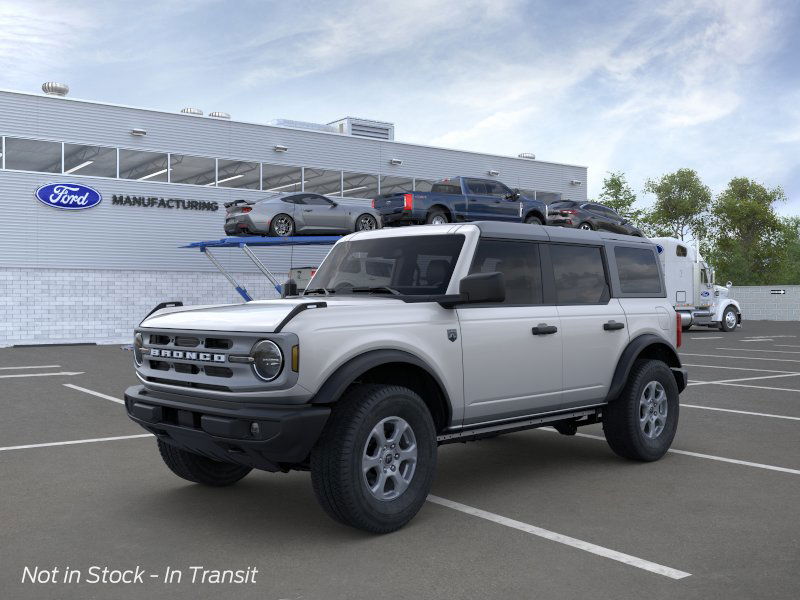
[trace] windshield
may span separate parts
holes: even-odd
[[[339,295],[369,293],[412,295],[441,295],[445,293],[465,239],[463,235],[420,235],[376,238],[350,241],[337,244],[322,264],[309,284],[305,294],[334,294]]]

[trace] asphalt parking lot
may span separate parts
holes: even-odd
[[[682,395],[680,423],[672,451],[657,463],[639,464],[617,458],[604,442],[599,425],[579,430],[579,436],[566,437],[549,430],[534,430],[483,441],[442,447],[434,495],[408,527],[388,536],[373,536],[341,526],[328,519],[315,501],[307,473],[274,474],[254,472],[233,488],[209,489],[177,479],[162,463],[152,438],[128,420],[120,403],[124,388],[135,383],[130,354],[116,346],[72,346],[0,349],[0,598],[277,598],[298,599],[367,598],[798,598],[800,590],[800,323],[749,322],[732,334],[702,328],[685,333],[681,353],[692,383]],[[25,567],[76,569],[84,573],[92,566],[147,570],[143,584],[21,583]],[[191,565],[214,569],[258,569],[255,583],[190,583]],[[167,568],[183,572],[182,583],[163,583]]]

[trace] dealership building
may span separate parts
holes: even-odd
[[[177,300],[189,305],[241,302],[242,298],[201,252],[181,245],[224,237],[225,203],[238,199],[257,199],[269,192],[310,191],[365,205],[379,193],[429,190],[433,181],[455,175],[493,178],[550,202],[555,198],[586,200],[586,167],[540,161],[527,153],[515,158],[397,142],[391,123],[349,117],[326,124],[278,120],[263,124],[238,121],[219,111],[205,115],[198,109],[165,112],[69,98],[62,84],[44,84],[44,95],[0,90],[0,250],[0,345],[79,342],[129,341],[132,328],[159,302]],[[291,266],[317,266],[330,247],[298,246],[255,250],[261,260],[282,280]],[[255,298],[275,297],[274,288],[239,249],[221,249],[214,255]],[[88,186],[97,193],[96,205],[78,210],[62,210],[37,199],[36,191],[45,186]]]

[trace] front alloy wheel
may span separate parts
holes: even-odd
[[[721,331],[729,332],[735,330],[738,324],[738,320],[737,315],[734,309],[728,306],[725,311],[723,317],[720,327]]]
[[[406,491],[414,476],[417,460],[417,447],[413,429],[403,418],[392,416],[380,421],[370,433],[365,444],[362,459],[362,469],[365,482],[372,496],[381,501],[398,498]]]
[[[587,222],[584,222],[579,225],[579,229],[584,230],[591,230],[593,229],[591,225]]]

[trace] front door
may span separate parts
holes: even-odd
[[[307,231],[331,232],[345,229],[345,211],[333,201],[325,197],[314,194],[310,194],[304,198],[304,204],[297,207],[301,212],[303,222]]]
[[[543,304],[541,268],[538,243],[529,242],[481,239],[470,272],[501,272],[504,276],[506,288],[505,302],[501,304],[467,305],[457,309],[460,324],[463,359],[465,408],[464,425],[509,419],[546,411],[560,404],[562,385],[562,338],[561,325],[556,306]]]
[[[629,340],[626,316],[618,299],[610,297],[610,287],[604,262],[603,249],[599,246],[564,244],[551,244],[549,249],[553,271],[558,312],[562,328],[562,339],[564,356],[563,375],[564,382],[563,399],[565,406],[572,407],[597,403],[604,401],[619,359]]]

